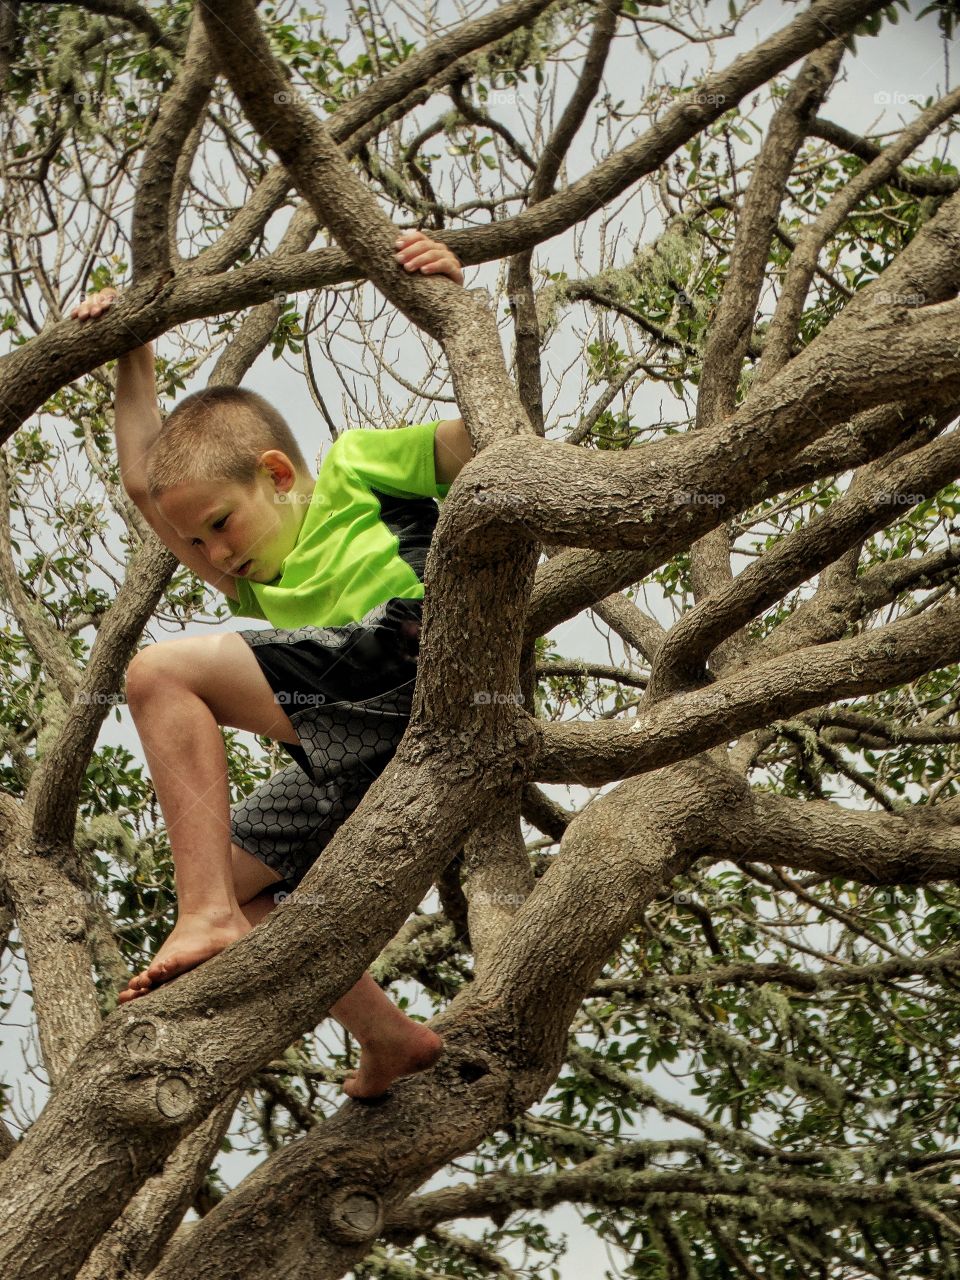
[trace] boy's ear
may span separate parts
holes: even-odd
[[[282,450],[272,449],[263,453],[258,460],[258,467],[263,468],[270,474],[277,492],[285,492],[292,488],[296,481],[296,470],[291,460]]]

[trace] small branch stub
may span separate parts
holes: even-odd
[[[183,1076],[171,1075],[160,1080],[157,1085],[156,1096],[156,1105],[162,1115],[174,1121],[186,1116],[191,1108],[193,1091],[188,1081]]]
[[[77,942],[82,941],[86,935],[86,927],[84,921],[77,916],[69,916],[64,920],[61,928],[65,940]]]
[[[157,1042],[157,1031],[155,1025],[152,1021],[143,1020],[136,1022],[126,1029],[124,1036],[124,1044],[130,1056],[140,1056],[149,1053],[155,1046]]]
[[[367,1188],[353,1187],[342,1187],[332,1193],[328,1209],[329,1225],[328,1229],[330,1237],[340,1243],[347,1244],[363,1243],[377,1236],[382,1228],[384,1214],[381,1198]]]

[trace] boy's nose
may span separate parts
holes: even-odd
[[[217,568],[222,569],[232,564],[232,560],[231,553],[227,545],[223,542],[217,542],[209,547],[208,554],[211,561]]]

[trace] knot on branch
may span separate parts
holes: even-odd
[[[328,1218],[328,1235],[341,1244],[359,1244],[375,1238],[380,1232],[383,1224],[383,1204],[379,1196],[368,1187],[344,1186],[332,1192],[327,1210]]]
[[[156,1128],[158,1116],[176,1125],[203,1114],[211,1100],[203,1069],[191,1059],[188,1045],[159,1019],[138,1014],[127,1019],[118,1011],[120,1019],[110,1058],[125,1063],[124,1079],[126,1087],[104,1099],[113,1114],[127,1122],[134,1121]]]
[[[125,1030],[124,1037],[124,1044],[131,1057],[142,1056],[151,1052],[157,1043],[158,1035],[156,1026],[152,1021],[144,1020],[134,1023]]]
[[[194,1101],[194,1090],[189,1080],[184,1075],[172,1074],[162,1078],[157,1082],[155,1099],[158,1112],[169,1120],[183,1120],[189,1113]]]
[[[61,933],[66,941],[77,942],[82,941],[86,935],[86,926],[84,921],[80,918],[76,916],[69,916],[63,920],[61,927]]]
[[[464,1082],[470,1084],[476,1082],[489,1073],[490,1067],[485,1061],[474,1058],[460,1062],[457,1067],[457,1073]]]

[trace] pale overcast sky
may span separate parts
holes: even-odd
[[[886,23],[878,40],[859,39],[857,57],[849,59],[822,112],[825,116],[857,132],[892,130],[918,113],[914,100],[940,95],[953,84],[934,15],[917,22],[913,16],[923,5],[914,3],[912,15],[901,14],[897,27]],[[314,456],[327,437],[300,370],[265,354],[243,383],[277,404],[293,426],[308,458]],[[550,1231],[567,1235],[570,1249],[560,1268],[564,1280],[599,1274],[609,1261],[575,1211],[562,1207],[543,1216]],[[800,6],[768,0],[751,14],[736,37],[716,44],[717,65],[727,65],[735,55],[756,45],[798,12]],[[552,636],[563,656],[609,661],[607,644],[586,614],[556,628]],[[607,84],[614,97],[631,98],[638,78],[643,81],[650,65],[631,39],[619,40],[608,67]],[[4,1021],[0,1063],[1,1078],[10,1086],[22,1073],[21,1045],[30,1016],[28,1000],[20,996]],[[559,236],[537,252],[537,262],[553,271],[571,263],[571,235]],[[104,724],[100,743],[122,743],[139,756],[138,742],[124,710],[120,724],[111,717]],[[677,416],[679,408],[670,391],[653,388],[634,403],[649,407],[652,422],[663,416]],[[680,1082],[660,1069],[649,1080],[662,1093],[696,1107]],[[688,1132],[684,1126],[655,1122],[648,1111],[643,1127],[622,1137],[658,1137]],[[330,409],[341,404],[341,384],[320,361],[317,379]],[[36,1114],[46,1090],[39,1083],[28,1096],[15,1086],[13,1103],[20,1114]],[[498,263],[468,271],[467,286],[496,288]],[[219,1162],[220,1171],[232,1185],[250,1169],[248,1161],[235,1156]],[[551,360],[559,370],[577,358],[570,337],[551,346]],[[570,176],[575,179],[592,164],[584,146],[571,153]],[[666,70],[680,83],[687,54],[672,56]],[[714,0],[706,10],[712,22],[720,22],[728,0]],[[563,804],[578,802],[578,791],[550,788]],[[450,406],[439,403],[423,418],[451,416]],[[612,646],[614,661],[625,661],[622,644],[615,637]],[[478,1230],[477,1223],[449,1224],[470,1235]],[[683,82],[696,78],[700,63],[689,63]],[[762,124],[770,114],[764,103],[753,117]],[[209,634],[209,627],[193,623],[186,633]],[[645,231],[654,239],[658,225],[653,217]],[[8,994],[14,975],[8,963],[5,973]],[[660,47],[666,49],[679,43],[672,34]],[[325,7],[332,17],[340,11],[340,2]],[[509,105],[499,108],[500,117],[509,122]],[[513,1263],[520,1263],[519,1252],[507,1251]],[[959,162],[955,142],[949,158]],[[238,620],[225,624],[237,628],[248,624]],[[432,1186],[449,1180],[438,1177]],[[703,53],[695,47],[690,57]]]

